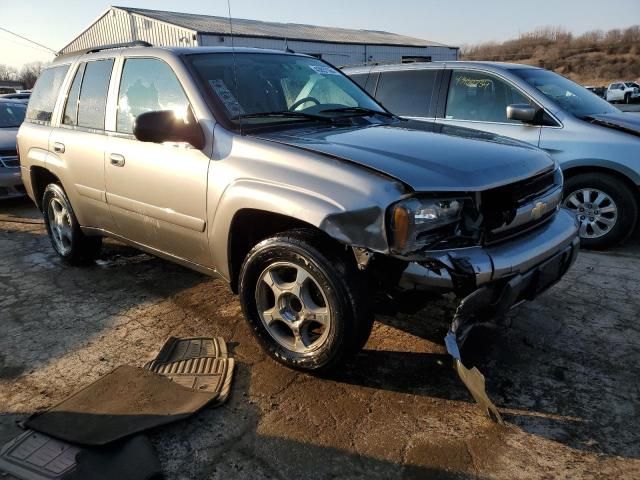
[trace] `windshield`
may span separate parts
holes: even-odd
[[[325,63],[313,58],[284,54],[230,53],[195,54],[188,57],[196,72],[211,91],[216,102],[231,121],[252,124],[311,121],[371,113],[386,114],[384,110],[352,81],[337,70]]]
[[[560,75],[547,70],[530,68],[528,69],[518,69],[512,70],[516,75],[541,92],[547,97],[555,102],[564,109],[578,117],[582,117],[599,114],[616,113],[620,111],[607,102],[585,88]]]
[[[0,102],[0,128],[18,128],[24,120],[26,111],[26,106],[14,103],[6,103]]]

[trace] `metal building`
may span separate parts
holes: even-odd
[[[392,62],[457,60],[458,48],[426,40],[380,31],[347,29],[297,24],[268,22],[240,19],[232,19],[234,46],[265,48],[280,50],[290,49],[296,52],[314,55],[338,66],[375,62],[383,63]],[[109,44],[142,40],[158,46],[231,46],[230,18],[114,6],[110,8],[58,53],[65,54]]]

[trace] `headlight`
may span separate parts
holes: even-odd
[[[452,227],[459,223],[461,218],[464,204],[467,199],[463,198],[424,198],[414,197],[399,202],[392,206],[390,213],[390,228],[392,235],[392,249],[398,252],[405,253],[417,250],[441,238],[452,234]]]

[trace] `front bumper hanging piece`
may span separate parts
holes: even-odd
[[[445,338],[445,343],[448,353],[453,357],[454,363],[454,367],[460,379],[467,388],[475,400],[489,417],[498,424],[503,425],[504,422],[497,408],[486,394],[485,377],[475,366],[470,369],[466,368],[462,362],[459,345],[463,343],[467,336],[473,324],[471,312],[477,311],[478,307],[485,302],[489,292],[485,289],[481,288],[462,300],[455,313],[450,329]]]

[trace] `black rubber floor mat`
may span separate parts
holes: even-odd
[[[187,418],[218,397],[215,393],[187,388],[162,376],[145,369],[128,366],[121,366],[63,401],[48,411],[31,416],[26,423],[27,427],[65,441],[82,445],[103,445],[146,430]]]
[[[160,464],[152,444],[146,436],[139,435],[130,439],[104,447],[82,450],[77,456],[77,468],[69,475],[63,480],[153,480],[162,478]]]
[[[36,480],[150,480],[162,478],[160,466],[154,449],[147,437],[141,435],[103,447],[84,448],[72,445],[32,430],[28,430],[6,444],[0,451],[0,479]]]
[[[172,337],[165,344],[158,355],[153,361],[146,364],[145,368],[162,375],[183,386],[197,390],[210,392],[216,395],[215,404],[222,404],[229,396],[235,361],[228,357],[225,341],[221,338],[198,338],[180,339]]]
[[[28,430],[6,444],[0,451],[0,472],[4,472],[14,478],[25,480],[58,480],[67,479],[66,475],[75,469],[76,463],[76,456],[82,449],[35,431]],[[0,478],[8,478],[0,473]]]

